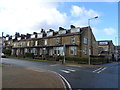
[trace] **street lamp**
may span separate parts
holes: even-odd
[[[95,16],[95,17],[88,19],[88,63],[90,66],[90,38],[91,40],[90,31],[90,20],[98,18],[98,16]]]

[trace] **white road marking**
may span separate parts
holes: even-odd
[[[49,65],[52,66],[56,66],[60,64],[52,64],[54,65]]]
[[[97,72],[98,73],[99,73],[106,69],[105,66],[103,69]]]
[[[77,70],[70,69],[66,69],[73,72],[75,72]]]
[[[93,71],[94,72],[99,73],[106,69],[106,67],[102,67],[100,68],[99,68]]]
[[[62,75],[58,74],[63,80],[67,83],[69,90],[72,90],[72,88],[69,83]]]
[[[99,68],[93,71],[94,72],[99,71],[97,70],[103,69],[101,68],[103,67]]]
[[[59,70],[66,73],[71,73],[69,71],[63,70]]]
[[[72,88],[68,81],[60,74],[56,72],[48,70],[49,71],[54,73],[58,75],[65,81],[68,86],[69,90],[72,90]],[[65,85],[65,84],[64,83],[64,85]],[[66,89],[66,86],[65,87]]]

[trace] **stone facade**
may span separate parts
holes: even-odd
[[[50,29],[48,32],[46,32],[43,30],[42,29],[40,33],[36,33],[24,35],[18,36],[16,34],[15,39],[9,38],[9,40],[5,40],[5,42],[6,48],[11,47],[12,51],[12,55],[20,56],[24,56],[26,52],[30,52],[35,54],[34,55],[38,57],[42,57],[43,55],[47,57],[47,56],[49,57],[60,56],[64,56],[64,54],[67,56],[75,56],[84,57],[88,57],[88,39],[90,44],[90,50],[89,48],[90,54],[91,55],[98,55],[98,44],[94,36],[90,27],[84,27],[82,28],[78,27],[74,27],[72,24],[70,29],[65,29],[60,27],[59,30],[60,31],[55,32],[55,31]],[[89,30],[89,34],[88,32]],[[65,49],[65,53],[64,52]]]

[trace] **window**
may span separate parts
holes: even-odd
[[[56,44],[59,44],[59,39],[56,39]]]
[[[35,34],[34,34],[30,36],[32,37],[30,38],[35,38]]]
[[[21,37],[18,37],[17,40],[21,40]]]
[[[53,55],[52,52],[52,48],[50,48],[49,51],[49,55],[52,56]]]
[[[14,43],[14,48],[16,45],[16,43]]]
[[[80,28],[73,28],[75,29],[71,29],[71,33],[75,33],[80,32]]]
[[[42,55],[43,50],[44,49],[40,48],[40,53],[39,51],[40,55]]]
[[[87,48],[85,46],[84,51],[85,56],[87,53]]]
[[[33,48],[32,53],[34,53],[34,55],[37,55],[37,49],[35,48]]]
[[[87,44],[88,40],[85,36],[83,42],[85,44]]]
[[[35,46],[39,45],[38,44],[38,41],[35,41]]]
[[[47,35],[47,37],[52,36],[53,36],[53,32],[48,32]]]
[[[44,45],[47,45],[48,44],[48,40],[45,40]]]
[[[58,55],[62,56],[63,54],[63,47],[54,47],[54,55]]]
[[[71,47],[70,48],[70,55],[77,55],[76,49],[77,48],[73,46]]]
[[[28,52],[27,48],[25,48],[24,51],[25,53]]]
[[[29,42],[27,42],[27,46],[29,46]]]
[[[43,37],[43,33],[39,33],[38,35],[37,33],[37,38],[42,38]]]
[[[75,44],[75,37],[72,37],[71,40],[71,44]]]
[[[99,45],[107,45],[109,43],[107,42],[99,42]]]
[[[61,30],[60,29],[59,34],[66,34],[66,30]]]

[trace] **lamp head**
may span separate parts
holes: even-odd
[[[96,18],[98,18],[98,16],[93,17]]]

